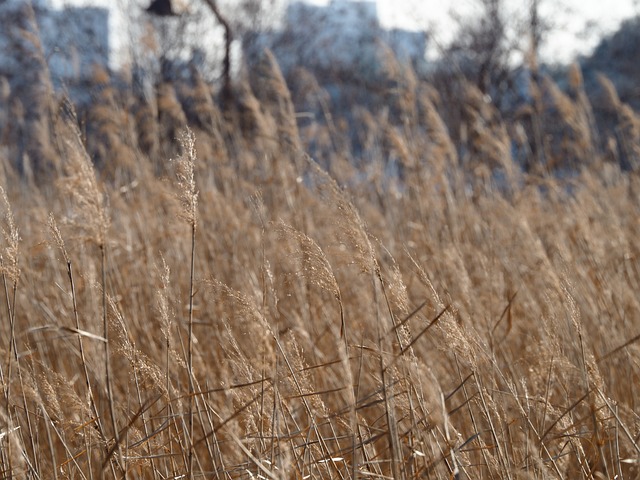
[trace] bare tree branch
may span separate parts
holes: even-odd
[[[222,13],[219,8],[216,0],[204,0],[209,7],[220,24],[224,28],[225,34],[224,33],[225,52],[223,62],[223,88],[221,97],[223,101],[230,99],[231,95],[231,44],[233,40],[233,33],[230,23]]]

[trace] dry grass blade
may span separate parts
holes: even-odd
[[[423,302],[410,313],[401,321],[394,326],[392,330],[397,330],[397,329],[402,327],[421,310],[429,303],[428,300],[426,300]]]
[[[499,325],[506,316],[507,320],[507,325],[506,330],[504,336],[506,337],[511,330],[512,326],[511,308],[517,294],[517,290],[510,297],[498,320],[492,328],[491,332],[493,334]]]
[[[450,305],[448,305],[439,312],[436,316],[413,340],[400,351],[399,356],[403,355],[408,349],[432,327],[439,321],[446,312],[450,309]]]
[[[313,239],[283,222],[281,221],[275,225],[281,239],[289,243],[290,247],[287,253],[298,261],[301,269],[296,273],[301,277],[333,295],[337,302],[340,310],[340,336],[348,345],[348,339],[345,321],[343,304],[340,289],[330,263],[326,256],[320,247]]]
[[[193,365],[193,306],[195,271],[195,258],[198,198],[195,180],[195,167],[196,159],[195,136],[191,130],[187,128],[181,134],[179,139],[183,150],[182,154],[176,161],[176,169],[178,196],[181,202],[181,210],[180,214],[190,227],[191,231],[191,247],[189,285],[187,366],[189,378],[188,415],[188,421],[187,442],[189,446],[187,455],[189,477],[192,477],[193,469],[193,462],[194,408],[193,404],[195,391]]]
[[[263,465],[261,461],[256,458],[244,445],[240,439],[232,432],[231,436],[233,440],[241,449],[253,463],[257,467],[269,478],[275,480],[279,480],[279,476],[276,475],[269,470]]]
[[[581,403],[592,393],[593,389],[591,389],[582,396],[572,403],[569,407],[565,409],[563,413],[556,418],[547,428],[540,437],[539,442],[542,443],[545,438],[562,419],[568,414],[572,411]]]
[[[63,326],[47,325],[43,325],[45,326],[32,327],[26,330],[23,334],[25,335],[40,332],[44,332],[49,331],[72,334],[76,334],[88,339],[97,341],[102,342],[107,342],[107,339],[103,337],[80,329]]]
[[[640,447],[638,444],[637,438],[634,438],[629,430],[628,426],[624,423],[614,407],[610,402],[603,394],[598,388],[597,393],[615,418],[617,426],[621,426],[623,431],[636,452],[636,453],[640,458]]]
[[[116,440],[113,445],[108,451],[103,462],[101,472],[103,475],[107,468],[115,452],[122,447],[118,443],[121,439],[125,438],[127,432],[142,415],[162,397],[162,395],[158,395],[154,398],[150,399],[142,406],[137,411],[119,433]]]
[[[445,396],[445,400],[449,400],[451,398],[464,386],[467,381],[473,377],[474,373],[470,372],[453,390],[449,394]]]
[[[213,430],[194,442],[194,447],[198,446],[204,442],[210,437],[214,435],[223,428],[230,422],[235,419],[262,398],[262,392],[260,392],[236,410],[228,417],[216,425]]]
[[[414,338],[406,345],[405,345],[391,363],[389,363],[386,367],[387,370],[396,363],[425,333],[439,321],[446,312],[450,310],[450,305],[447,305],[444,309],[440,311],[432,321],[428,323],[426,327]]]
[[[627,341],[621,345],[608,352],[604,355],[596,359],[596,363],[600,363],[615,355],[615,354],[636,342],[640,339],[640,333]]]

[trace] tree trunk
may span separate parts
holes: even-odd
[[[217,0],[204,0],[210,8],[217,20],[224,29],[225,52],[223,62],[223,70],[222,74],[223,84],[221,94],[221,101],[223,105],[227,102],[231,100],[232,93],[231,84],[231,45],[233,38],[232,30],[229,22],[221,12],[216,1]]]

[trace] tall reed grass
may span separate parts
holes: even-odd
[[[299,90],[290,93],[273,57],[267,56],[255,75],[239,84],[236,105],[218,109],[211,88],[199,78],[192,84],[160,84],[156,99],[138,99],[102,79],[94,104],[76,114],[64,101],[48,118],[56,168],[34,173],[33,182],[5,164],[2,177],[0,273],[4,292],[0,301],[0,470],[2,478],[491,478],[636,478],[639,474],[640,317],[639,180],[634,172],[621,168],[623,155],[631,164],[640,145],[634,131],[635,113],[607,89],[615,136],[598,131],[586,97],[563,93],[549,82],[540,85],[542,102],[509,122],[469,84],[460,85],[460,103],[455,106],[428,84],[390,65],[386,108],[356,109],[344,117],[333,111],[321,87],[299,72]],[[300,95],[321,107],[322,119],[300,119],[294,107]],[[543,143],[537,145],[525,125],[535,115],[545,117]],[[536,148],[544,152],[545,168],[526,170],[517,155],[533,155]],[[0,154],[8,159],[18,149],[9,135]],[[571,176],[550,175],[559,164],[571,167]],[[303,151],[317,148],[321,165]]]

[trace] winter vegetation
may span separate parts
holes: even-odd
[[[499,109],[473,69],[427,77],[383,47],[367,80],[337,75],[326,82],[307,69],[291,67],[284,76],[273,53],[264,50],[234,81],[232,95],[219,96],[219,85],[206,82],[196,67],[143,91],[106,69],[94,68],[86,102],[75,104],[55,86],[38,36],[23,29],[29,75],[18,89],[8,78],[0,83],[0,337],[0,477],[5,478],[233,479],[238,478],[574,479],[637,478],[640,473],[640,246],[640,120],[627,95],[603,75],[585,82],[579,64],[569,68],[560,84],[544,74],[524,76],[526,97]]]

